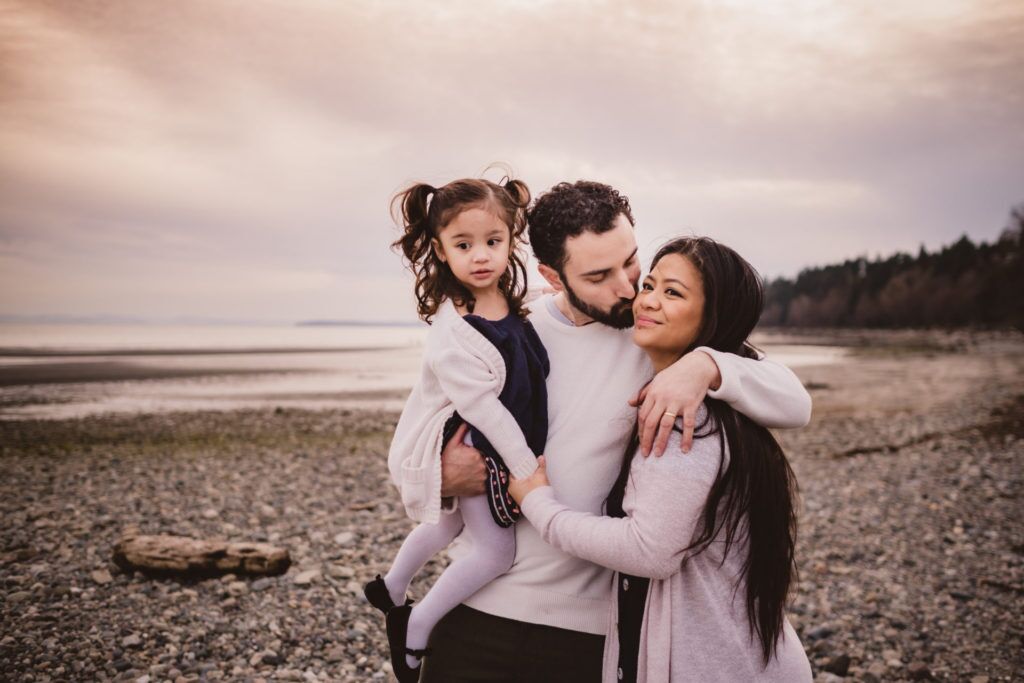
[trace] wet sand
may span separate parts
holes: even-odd
[[[386,475],[385,457],[396,413],[364,410],[312,411],[283,409],[95,416],[70,420],[14,420],[0,422],[0,507],[5,521],[0,537],[0,668],[12,680],[299,680],[362,681],[389,677],[382,623],[362,599],[359,586],[384,568],[411,526]],[[798,554],[801,578],[789,612],[821,681],[845,668],[849,680],[1015,680],[1023,673],[1024,597],[1024,339],[1019,335],[865,335],[861,349],[847,362],[796,369],[816,400],[811,426],[779,435],[801,483],[803,506]],[[121,533],[132,526],[148,533],[175,533],[240,540],[268,540],[289,547],[295,564],[285,576],[270,579],[182,583],[122,573],[108,563],[112,546]],[[433,560],[412,590],[418,598],[445,562]]]

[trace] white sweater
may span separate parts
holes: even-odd
[[[547,381],[549,416],[548,438],[546,447],[547,473],[559,501],[575,510],[599,514],[617,475],[636,416],[636,409],[628,405],[628,399],[653,377],[653,369],[645,353],[632,343],[632,330],[617,330],[598,323],[575,327],[559,313],[550,295],[532,303],[530,319],[548,352],[551,369]],[[613,571],[574,557],[547,545],[529,522],[521,519],[516,525],[516,559],[511,569],[474,594],[465,604],[480,611],[510,619],[602,635],[606,632]],[[797,377],[788,368],[767,360],[754,360],[704,349],[714,357],[722,377],[721,387],[708,395],[723,400],[763,425],[771,427],[795,427],[807,424],[811,399]],[[454,559],[465,554],[469,539],[461,536],[448,551]]]
[[[481,432],[495,448],[514,477],[523,478],[533,473],[538,465],[536,459],[515,419],[498,398],[505,384],[506,370],[504,359],[490,341],[463,319],[449,300],[440,307],[426,339],[420,380],[410,394],[397,425],[389,453],[388,465],[408,514],[413,520],[435,523],[439,520],[441,508],[441,450],[444,424],[457,409],[461,417]]]

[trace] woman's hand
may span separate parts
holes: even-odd
[[[545,457],[542,455],[537,458],[538,462],[538,466],[534,473],[525,479],[518,479],[511,477],[508,489],[510,493],[517,503],[521,506],[524,499],[530,492],[537,488],[550,485],[546,473],[546,464]]]

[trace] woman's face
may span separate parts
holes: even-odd
[[[700,330],[704,308],[704,293],[701,275],[689,258],[678,254],[669,254],[661,258],[644,280],[633,305],[633,310],[635,321],[634,342],[655,359],[674,360],[681,356],[697,337]]]

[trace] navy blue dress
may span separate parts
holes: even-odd
[[[464,320],[476,329],[496,347],[505,362],[507,378],[498,398],[514,418],[522,431],[528,445],[535,455],[542,455],[546,443],[548,423],[546,380],[550,367],[546,350],[533,327],[528,321],[511,313],[501,320],[490,320],[471,314],[464,316]],[[488,470],[486,492],[493,519],[501,527],[510,527],[522,514],[508,492],[509,471],[502,459],[483,433],[469,425],[473,446],[481,452]],[[447,442],[463,420],[456,413],[445,426],[444,441]]]

